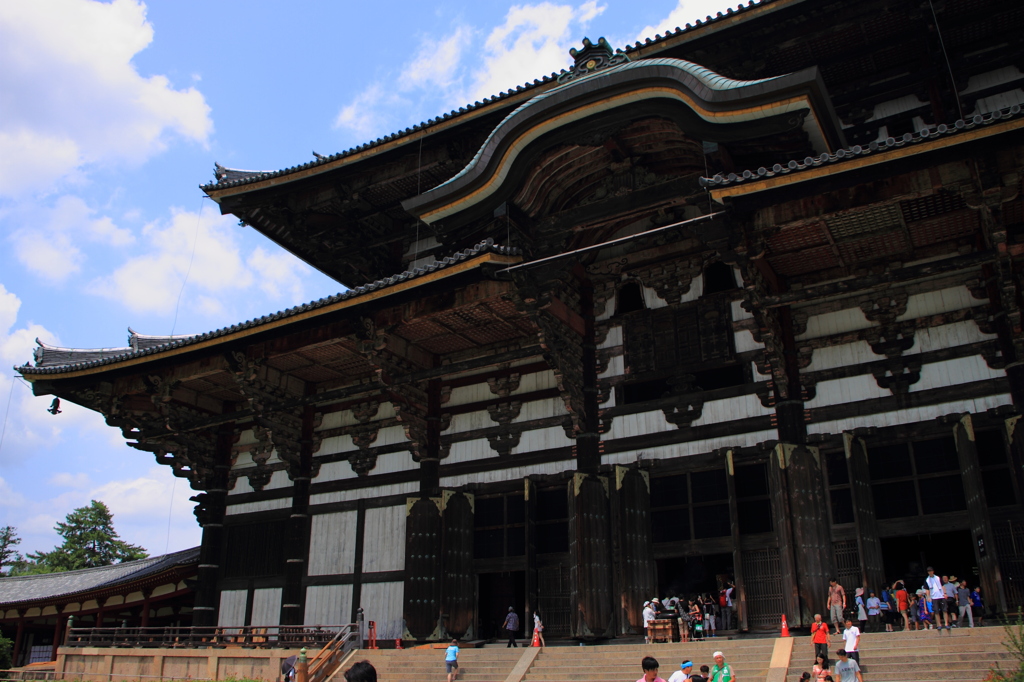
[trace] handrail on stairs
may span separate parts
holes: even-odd
[[[340,663],[348,652],[361,646],[360,632],[358,624],[350,624],[345,626],[319,651],[309,660],[308,675],[308,682],[324,682],[335,669],[335,664]]]

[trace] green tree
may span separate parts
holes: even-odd
[[[21,538],[17,535],[15,527],[9,525],[0,528],[0,575],[3,575],[3,569],[6,567],[12,567],[22,560],[21,556],[14,548],[21,542]]]
[[[5,670],[11,668],[13,664],[12,658],[13,648],[13,642],[9,639],[0,634],[0,669]]]
[[[148,557],[144,548],[122,541],[114,529],[111,511],[103,502],[92,500],[89,506],[76,509],[67,515],[65,522],[56,524],[55,530],[63,539],[63,543],[49,552],[29,554],[27,558],[36,564],[54,571],[67,571],[108,565]]]

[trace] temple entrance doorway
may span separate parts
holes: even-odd
[[[514,606],[520,620],[520,628],[516,638],[524,638],[526,632],[524,615],[526,596],[524,571],[495,573],[482,573],[478,575],[479,615],[479,638],[484,639],[494,638],[500,641],[507,639],[507,633],[501,628],[510,606]]]
[[[971,536],[968,530],[955,530],[934,533],[885,538],[881,540],[886,580],[890,586],[895,580],[903,579],[908,590],[914,591],[923,586],[928,566],[933,566],[938,576],[956,576],[961,580],[966,579],[972,590],[978,583],[978,573]],[[869,586],[869,589],[877,590],[880,586]]]
[[[649,597],[657,596],[663,599],[674,595],[684,600],[706,593],[716,598],[723,582],[733,575],[733,555],[729,553],[700,555],[662,559],[657,561],[658,587],[658,594]]]

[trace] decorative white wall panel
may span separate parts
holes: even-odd
[[[973,298],[966,286],[959,286],[909,296],[905,314],[896,319],[900,321],[985,305],[987,301]]]
[[[244,625],[245,612],[248,590],[225,590],[220,593],[220,600],[218,621],[218,625],[222,627],[238,627]]]
[[[603,342],[596,347],[601,348],[609,348],[621,345],[624,343],[623,336],[623,330],[621,324],[610,327]]]
[[[623,464],[635,462],[640,457],[647,460],[660,459],[670,459],[706,453],[722,448],[732,448],[753,446],[766,441],[778,439],[778,434],[776,430],[765,430],[714,438],[650,448],[626,451],[602,456],[602,464]]]
[[[309,575],[323,575],[352,573],[354,569],[354,560],[357,514],[356,510],[343,512],[313,515],[308,562]]]
[[[976,92],[1016,80],[1024,76],[1020,69],[1016,66],[1012,65],[993,70],[971,76],[968,81],[967,86],[960,94],[968,94]]]
[[[377,639],[382,640],[395,639],[404,636],[405,626],[403,618],[404,602],[404,582],[387,582],[383,583],[366,583],[362,585],[360,605],[364,610],[365,621],[375,621],[377,629]]]
[[[244,446],[253,444],[257,442],[257,439],[252,429],[247,429],[240,432],[238,437],[237,446]]]
[[[667,421],[663,412],[659,409],[654,411],[618,416],[613,419],[610,431],[602,438],[606,441],[658,432],[675,431],[676,427]]]
[[[1008,393],[976,399],[960,401],[869,415],[860,415],[844,419],[808,424],[808,433],[825,433],[838,434],[845,430],[868,426],[885,427],[933,420],[940,416],[962,412],[979,413],[1001,405],[1011,404],[1012,400]]]
[[[765,347],[762,344],[755,341],[753,333],[749,331],[739,331],[734,333],[735,347],[737,353],[761,350]]]
[[[692,426],[711,424],[759,416],[774,414],[774,408],[769,408],[762,405],[760,399],[755,395],[746,395],[721,400],[709,401],[704,404],[701,417],[693,421]]]
[[[254,589],[251,623],[254,626],[276,626],[280,624],[280,617],[282,598],[282,588]]]
[[[875,355],[867,341],[857,341],[853,343],[817,348],[813,350],[811,362],[806,369],[801,370],[802,373],[818,371],[839,367],[843,367],[882,360],[884,356]]]
[[[1016,105],[1024,104],[1024,91],[1020,88],[1016,88],[1003,93],[992,95],[978,100],[973,114],[982,114],[996,111]]]
[[[575,459],[529,466],[498,469],[478,473],[453,476],[442,476],[439,482],[442,488],[453,488],[470,483],[490,483],[521,479],[530,474],[557,474],[566,471],[574,471],[576,467]],[[502,458],[494,457],[495,467],[508,461]]]
[[[816,386],[816,394],[814,399],[805,403],[805,408],[809,409],[831,405],[838,405],[863,400],[891,397],[892,393],[887,389],[880,388],[873,375],[869,374],[820,382]]]
[[[666,301],[660,298],[655,290],[641,285],[645,306],[649,309],[657,309],[665,307],[669,305]],[[694,279],[689,293],[680,300],[684,301],[695,300],[699,297],[702,290],[702,279],[698,277]]]
[[[909,387],[912,392],[994,378],[1006,377],[1005,371],[990,369],[981,356],[971,356],[970,357],[953,359],[924,365],[921,369],[921,380]]]
[[[378,447],[380,446],[400,444],[408,442],[404,429],[401,425],[396,425],[380,429],[373,445]]]
[[[352,469],[351,464],[346,460],[322,464],[318,476],[314,479],[314,483],[318,483],[356,478],[357,474]]]
[[[442,461],[446,464],[452,464],[490,458],[495,456],[495,451],[491,448],[488,440],[484,438],[453,443],[450,450],[448,457]]]
[[[515,421],[520,422],[546,418],[551,417],[562,417],[568,414],[564,402],[560,396],[547,399],[527,402],[522,405],[520,414]]]
[[[737,321],[748,319],[752,319],[753,315],[743,308],[741,300],[731,301],[732,320]],[[737,274],[737,282],[741,282],[743,280]]]
[[[292,504],[292,500],[290,496],[281,498],[230,505],[226,507],[226,515],[235,515],[258,512],[278,510],[290,508]]]
[[[521,378],[519,388],[510,394],[514,396],[535,391],[553,388],[557,386],[557,380],[554,374],[553,370],[545,370],[524,375]]]
[[[322,431],[341,427],[354,425],[359,423],[351,410],[342,410],[334,412],[328,413],[324,415],[320,426],[317,430]],[[388,402],[384,402],[379,405],[378,412],[374,418],[374,421],[392,418],[396,415],[392,403]]]
[[[875,105],[872,116],[866,120],[869,122],[908,111],[922,106],[927,103],[921,101],[916,95],[911,94],[899,98],[883,102]]]
[[[605,371],[599,375],[599,378],[608,378],[618,376],[625,374],[624,355],[619,355],[611,358]]]
[[[376,465],[370,472],[370,476],[386,474],[419,469],[419,464],[413,460],[412,455],[408,450],[403,450],[399,451],[378,455]]]
[[[496,423],[491,420],[489,413],[483,410],[453,415],[448,430],[444,433],[449,434],[459,433],[496,426]]]
[[[450,407],[480,402],[491,399],[495,397],[492,393],[488,384],[484,383],[479,383],[470,385],[454,387],[451,392],[451,396],[445,406]]]
[[[365,487],[349,490],[315,494],[310,496],[310,504],[313,505],[382,497],[397,494],[405,494],[419,491],[419,481],[410,481],[403,483]]]
[[[996,338],[995,334],[983,334],[977,324],[970,320],[963,321],[926,329],[917,330],[915,334],[915,345],[907,351],[907,354],[931,351],[979,342]]]
[[[353,451],[358,449],[353,442],[350,435],[343,435],[333,436],[322,439],[321,446],[317,454],[320,455],[326,455]]]
[[[796,337],[797,340],[803,340],[838,334],[867,328],[873,325],[868,321],[859,307],[854,307],[822,314],[810,316],[804,333]]]
[[[365,520],[363,562],[362,569],[363,573],[400,570],[405,569],[406,505],[367,509]]]
[[[518,446],[512,450],[512,454],[525,453],[574,445],[575,441],[567,437],[564,430],[560,425],[546,428],[526,431],[521,434],[520,442]]]
[[[327,585],[325,586],[308,586],[306,592],[306,603],[304,621],[305,626],[348,624],[351,619],[351,605],[353,589],[353,585]]]

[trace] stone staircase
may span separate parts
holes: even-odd
[[[644,656],[652,656],[660,662],[659,676],[666,679],[678,669],[681,662],[687,659],[694,661],[694,673],[703,664],[713,667],[712,653],[721,649],[737,678],[745,682],[763,682],[766,678],[775,642],[775,638],[747,638],[731,640],[719,637],[701,642],[642,645],[614,645],[579,647],[546,647],[525,675],[523,682],[631,682],[642,676],[641,661]]]
[[[432,649],[378,650],[360,650],[344,665],[346,669],[357,661],[368,660],[377,670],[378,680],[389,682],[436,682],[445,680],[445,648]],[[459,682],[504,682],[524,653],[524,648],[511,649],[486,647],[480,648],[462,647],[459,656]],[[344,682],[341,673],[334,676],[334,682]]]
[[[864,633],[859,644],[861,665],[865,668],[865,682],[940,682],[983,679],[994,665],[999,664],[1005,670],[1015,668],[1016,662],[1003,645],[1005,632],[1001,626],[937,632],[933,630],[886,633]],[[812,671],[814,649],[809,637],[797,637],[791,659],[787,682],[797,682],[803,671]],[[833,637],[828,648],[834,666],[835,652],[844,645],[841,639]]]

